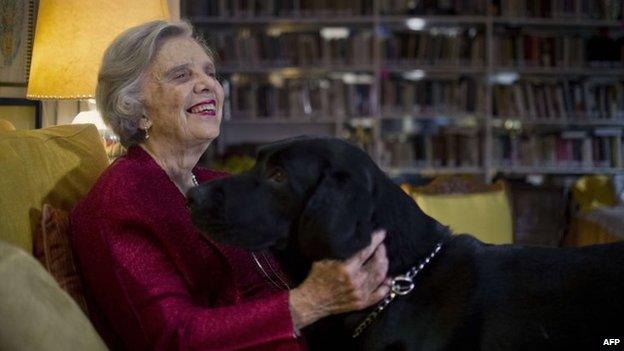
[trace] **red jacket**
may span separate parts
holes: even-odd
[[[96,311],[96,324],[111,346],[118,344],[110,339],[111,332],[119,338],[125,349],[138,350],[150,349],[157,350],[298,350],[302,348],[301,340],[295,338],[288,304],[288,293],[274,288],[261,276],[248,253],[236,248],[215,243],[203,238],[192,224],[185,206],[185,198],[156,162],[141,147],[131,147],[127,156],[120,158],[105,171],[86,197],[76,206],[71,215],[72,244],[92,302],[90,308]],[[194,172],[199,182],[226,176],[222,173],[196,168]]]

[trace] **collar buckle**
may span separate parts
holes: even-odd
[[[398,295],[403,296],[408,294],[414,289],[415,285],[411,278],[406,275],[402,275],[395,277],[392,281],[391,291]]]

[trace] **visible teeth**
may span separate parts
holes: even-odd
[[[205,104],[194,107],[190,109],[190,112],[193,113],[200,113],[208,111],[215,110],[216,109],[214,104],[212,103],[208,104]]]

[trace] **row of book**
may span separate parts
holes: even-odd
[[[606,20],[615,20],[624,19],[624,3],[620,0],[493,0],[492,5],[495,14],[508,17],[529,17],[552,18],[577,18]]]
[[[232,120],[240,119],[271,118],[281,119],[296,118],[308,118],[312,121],[343,116],[354,117],[370,116],[372,112],[372,107],[374,103],[370,84],[346,84],[342,79],[288,79],[277,85],[269,82],[255,81],[227,84],[228,89],[227,93],[231,108],[230,112]]]
[[[217,53],[220,61],[224,63],[224,68],[234,68],[254,66],[265,66],[269,64],[273,66],[310,66],[328,64],[371,64],[373,59],[373,37],[370,31],[353,32],[348,38],[325,39],[317,32],[282,33],[278,35],[271,35],[263,33],[243,31],[237,33],[223,32],[210,33],[209,44]]]
[[[624,164],[624,144],[621,137],[621,130],[613,130],[597,131],[592,134],[577,131],[548,135],[525,135],[519,136],[501,135],[494,138],[493,143],[492,166],[499,168],[518,167],[571,168],[581,169],[592,168],[621,168]],[[469,135],[450,133],[421,134],[404,137],[387,137],[383,140],[382,165],[392,167],[438,168],[442,167],[455,168],[482,167],[481,150],[483,146],[483,138],[479,135]]]
[[[231,67],[247,67],[251,65],[298,66],[332,64],[347,64],[371,65],[374,57],[374,37],[372,31],[366,30],[353,31],[344,37],[325,37],[316,31],[276,33],[252,32],[247,28],[236,32],[226,31],[208,32],[209,44],[217,53],[220,60]],[[505,31],[494,36],[493,42],[494,64],[503,67],[555,67],[559,68],[608,67],[624,68],[624,36],[616,39],[603,36],[586,37],[581,35],[549,33],[533,34],[510,31]],[[438,33],[430,31],[415,32],[394,31],[383,37],[381,43],[381,56],[387,64],[401,66],[425,65],[448,66],[483,66],[485,62],[485,38],[482,32],[470,28],[452,33]]]
[[[572,33],[540,32],[528,32],[502,29],[495,34],[492,42],[495,64],[505,66],[520,66],[563,67],[589,67],[593,66],[616,67],[624,67],[624,36],[616,38],[605,35],[596,35],[590,36]]]
[[[330,64],[357,64],[361,65],[372,64],[374,55],[374,40],[372,32],[368,30],[354,31],[346,37],[336,38],[325,38],[318,32],[295,32],[272,34],[243,30],[235,33],[227,31],[208,32],[209,44],[216,52],[220,61],[224,62],[227,67],[246,67],[250,65],[295,66],[304,66]],[[382,56],[388,65],[412,65],[416,64],[437,65],[460,65],[483,66],[485,55],[485,39],[483,33],[468,34],[469,29],[456,35],[439,34],[428,32],[393,32],[382,40],[381,48]]]
[[[324,16],[328,15],[345,16],[372,15],[373,11],[373,0],[186,0],[185,5],[186,13],[195,16],[228,17],[248,18],[253,17],[276,16],[292,17],[293,16]]]
[[[392,76],[381,81],[381,107],[383,115],[408,114],[415,115],[420,114],[424,115],[431,114],[447,114],[482,113],[485,109],[485,90],[482,83],[472,78],[465,78],[449,80],[436,80],[426,79],[414,81],[405,79],[399,76]]]
[[[427,168],[450,167],[478,167],[482,165],[481,152],[483,138],[478,135],[470,135],[446,133],[439,134],[422,134],[412,135],[406,138],[402,137],[386,137],[383,141],[382,165],[392,167],[408,167]]]
[[[251,118],[256,117],[300,116],[309,115],[330,117],[337,116],[371,116],[376,97],[372,93],[372,76],[366,75],[367,81],[325,78],[293,79],[284,79],[281,85],[257,77],[243,81],[233,80],[228,85],[233,117]],[[624,81],[582,80],[559,79],[555,80],[520,80],[512,85],[493,85],[492,90],[492,113],[495,118],[540,122],[624,121]],[[485,86],[481,81],[473,78],[408,80],[394,74],[381,81],[380,108],[383,116],[408,115],[419,116],[483,114],[485,110]]]
[[[365,16],[374,14],[374,0],[187,0],[185,4],[187,14],[217,17],[241,17],[239,18],[270,16],[325,16],[329,15],[340,16]],[[381,14],[388,15],[485,15],[489,0],[432,0],[422,1],[400,0],[385,0],[379,2],[379,10]]]
[[[619,168],[624,164],[622,159],[623,155],[622,151],[624,147],[622,143],[621,129],[597,129],[592,132],[582,131],[565,131],[557,134],[539,135],[532,134],[515,136],[507,134],[495,136],[493,143],[493,164],[506,167],[523,166],[538,167],[592,168],[590,167]]]
[[[384,0],[379,2],[379,12],[383,15],[485,15],[489,6],[495,15],[507,17],[571,18],[581,18],[605,20],[616,20],[624,18],[624,4],[619,0],[429,0],[423,1],[401,0]],[[330,15],[343,16],[372,15],[374,11],[374,0],[186,0],[184,6],[187,14],[218,17],[238,17],[281,16],[321,16]]]
[[[485,15],[488,4],[488,0],[432,0],[422,1],[400,0],[384,0],[379,2],[380,13],[384,15]]]
[[[450,32],[420,31],[394,32],[382,39],[381,47],[382,57],[391,64],[411,63],[438,65],[484,65],[485,53],[485,38],[482,32],[478,32],[473,27]]]
[[[582,80],[547,80],[519,81],[512,85],[495,85],[492,89],[493,115],[502,118],[520,118],[526,120],[540,121],[573,119],[580,120],[624,120],[624,80],[607,82],[599,80],[588,79]]]

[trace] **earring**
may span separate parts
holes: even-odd
[[[149,128],[151,128],[152,124],[150,120],[146,117],[142,117],[139,122],[139,123],[138,127],[144,131],[144,140],[148,140],[150,136],[149,135]]]

